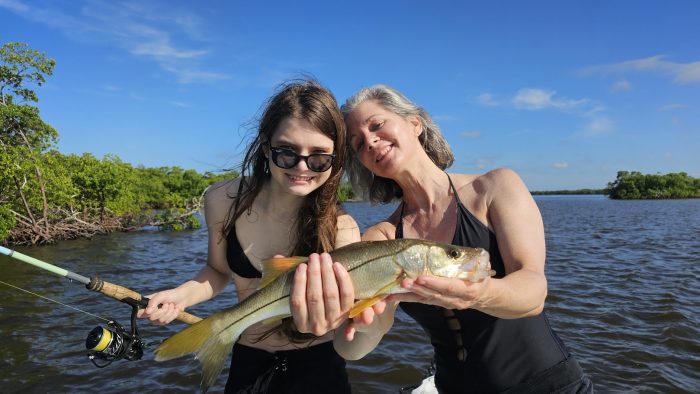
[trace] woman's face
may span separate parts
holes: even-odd
[[[349,146],[357,155],[361,163],[371,171],[380,176],[391,178],[391,174],[395,171],[400,170],[415,153],[417,149],[422,149],[417,138],[422,130],[420,122],[416,117],[404,118],[381,106],[375,101],[370,100],[361,103],[346,116],[345,120],[347,129]]]
[[[298,196],[306,196],[321,186],[330,176],[332,171],[329,166],[327,170],[320,172],[312,171],[306,161],[312,162],[311,167],[318,169],[331,158],[323,155],[334,154],[334,141],[306,120],[289,117],[282,120],[271,137],[270,144],[264,148],[273,181],[285,192]],[[297,163],[293,165],[297,155],[305,156],[316,155],[306,160],[300,158]],[[273,159],[273,156],[277,157],[277,165]],[[278,164],[290,168],[281,168]]]

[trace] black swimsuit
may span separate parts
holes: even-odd
[[[328,393],[349,394],[351,389],[346,370],[346,362],[334,349],[332,341],[320,344],[313,344],[305,348],[271,353],[264,350],[236,343],[234,344],[229,375],[225,390],[226,394],[323,394]],[[227,247],[226,254],[228,265],[233,272],[244,278],[259,278],[263,275],[252,264],[244,252],[236,235],[235,226],[232,226],[227,236]]]
[[[536,316],[516,319],[501,319],[473,309],[450,310],[427,304],[402,302],[400,307],[421,325],[428,335],[434,348],[436,368],[435,383],[441,393],[495,393],[509,389],[513,392],[527,391],[532,393],[551,392],[570,387],[582,388],[584,383],[590,386],[590,381],[582,375],[581,369],[551,327],[544,312]],[[482,247],[490,253],[490,261],[498,279],[505,276],[505,269],[495,235],[462,204],[450,179],[450,186],[457,202],[457,224],[452,244],[473,247]],[[396,231],[395,238],[403,238],[403,205]]]

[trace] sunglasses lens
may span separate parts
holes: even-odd
[[[279,150],[276,155],[274,155],[273,159],[278,167],[285,169],[290,169],[297,165],[300,159],[298,155],[291,151],[285,150]]]
[[[331,167],[333,158],[331,155],[319,154],[313,154],[308,157],[306,161],[309,169],[315,172],[325,172]]]
[[[271,148],[272,155],[272,159],[275,165],[283,169],[290,169],[296,166],[300,160],[304,160],[307,166],[311,171],[318,172],[326,172],[332,165],[334,155],[328,154],[312,154],[308,156],[301,156],[292,150],[277,148]]]

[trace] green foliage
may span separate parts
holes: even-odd
[[[180,231],[188,229],[197,229],[201,227],[201,224],[195,215],[187,215],[187,210],[183,208],[173,208],[159,212],[155,217],[156,221],[166,223],[160,227],[166,231]]]
[[[172,229],[197,228],[201,225],[194,214],[199,207],[204,189],[214,182],[237,177],[237,172],[202,173],[177,167],[135,168],[115,155],[107,155],[100,159],[88,153],[80,155],[64,155],[53,149],[58,139],[58,132],[41,119],[38,109],[26,103],[39,101],[33,88],[41,86],[53,72],[55,61],[21,43],[8,43],[0,47],[0,241],[5,240],[19,226],[23,243],[51,242],[56,238],[88,234],[98,227],[114,229],[137,227],[155,222]]]
[[[25,43],[14,42],[16,43],[7,43],[0,47],[0,102],[6,105],[13,95],[26,101],[38,101],[36,93],[25,85],[29,84],[35,84],[40,87],[45,81],[45,76],[52,75],[55,64],[55,60],[49,59],[42,53],[32,49]]]
[[[0,205],[0,241],[6,238],[11,230],[15,227],[16,224],[15,217],[7,206]]]
[[[675,173],[670,173],[665,175],[655,174],[645,174],[635,171],[630,172],[626,171],[618,171],[616,180],[608,184],[606,191],[610,198],[617,199],[668,199],[691,198],[700,198],[700,184],[699,179],[691,177],[685,172]]]
[[[338,189],[338,200],[342,203],[355,198],[356,196],[354,191],[349,183],[341,183],[339,188]]]

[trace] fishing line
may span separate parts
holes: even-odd
[[[55,303],[75,310],[91,316],[104,321],[108,322],[111,320],[86,311],[81,309],[61,302],[41,295],[19,287],[5,282],[0,279],[0,283],[24,292],[35,296]]]

